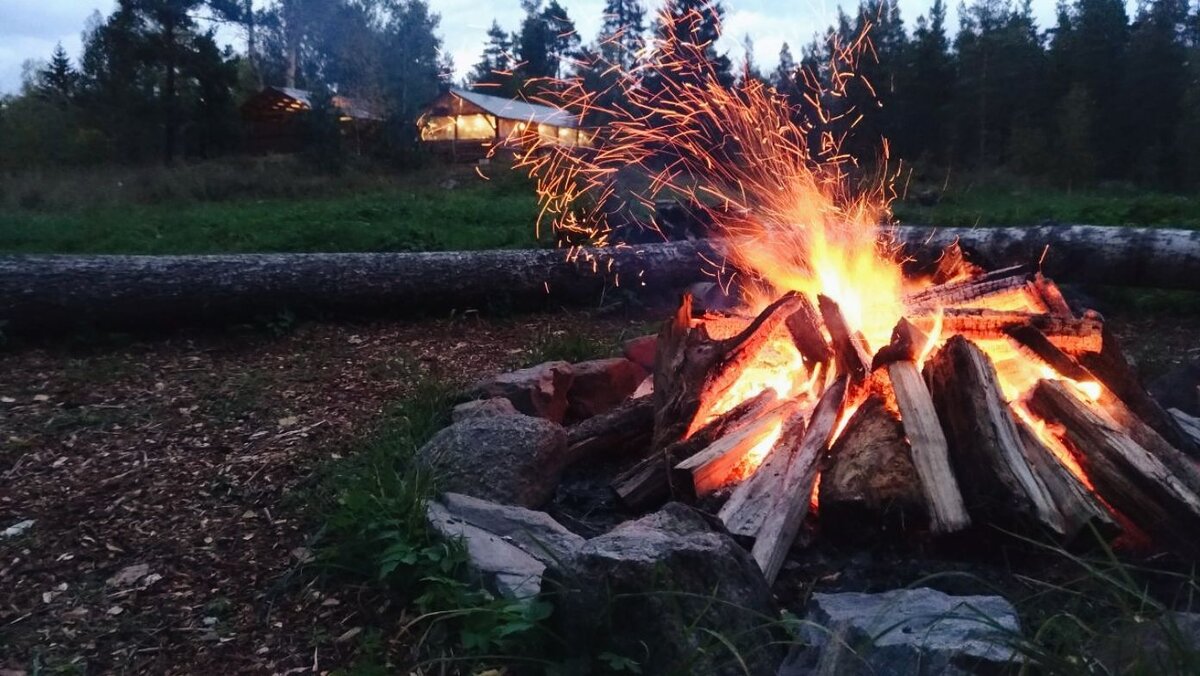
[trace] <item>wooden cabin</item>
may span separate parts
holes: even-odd
[[[516,146],[533,138],[527,134],[531,127],[536,130],[538,142],[574,147],[585,147],[591,144],[592,134],[581,128],[578,118],[562,109],[453,88],[440,96],[426,108],[418,120],[421,142],[436,153],[462,160],[474,160],[484,157],[495,146]]]
[[[241,108],[241,116],[246,127],[249,150],[256,153],[288,153],[304,149],[307,131],[304,113],[312,109],[312,94],[305,90],[283,87],[266,87],[246,101]],[[383,116],[367,103],[356,99],[334,95],[333,104],[339,111],[343,138],[348,147],[360,155],[376,137],[382,126]]]

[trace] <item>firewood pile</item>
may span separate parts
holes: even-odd
[[[1002,531],[1070,545],[1102,538],[1198,554],[1200,546],[1192,535],[1200,526],[1200,474],[1195,463],[1197,439],[1145,392],[1098,313],[1075,314],[1055,284],[1027,265],[934,283],[904,298],[905,312],[885,345],[870,345],[831,297],[787,293],[752,316],[695,310],[688,295],[658,335],[652,378],[653,391],[585,424],[590,430],[571,445],[604,446],[605,428],[624,441],[643,433],[649,452],[611,483],[621,503],[635,511],[650,510],[671,499],[696,502],[715,511],[727,530],[750,550],[769,581],[774,579],[806,519],[816,523],[820,537],[848,540],[893,537],[938,539],[997,536]]]

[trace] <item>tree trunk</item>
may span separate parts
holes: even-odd
[[[493,302],[525,307],[568,302],[596,302],[605,290],[617,286],[631,292],[671,292],[704,279],[704,259],[717,260],[712,242],[676,242],[606,250],[588,250],[569,258],[562,250],[357,254],[260,254],[204,256],[0,256],[0,317],[11,331],[34,326],[57,328],[82,321],[124,327],[180,321],[239,321],[266,312],[312,308],[325,313],[369,309],[400,313],[461,310]],[[1048,243],[1043,271],[1055,280],[1200,290],[1200,231],[1082,226],[1043,226],[1027,228],[932,228],[898,227],[894,233],[918,266],[932,263],[945,246],[956,240],[979,262],[992,268],[1038,260]],[[616,275],[593,275],[592,256],[603,271],[612,259]]]

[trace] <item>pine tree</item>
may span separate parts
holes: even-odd
[[[665,21],[656,21],[655,31],[657,39],[664,42],[687,43],[705,46],[703,51],[709,66],[721,84],[725,86],[731,86],[734,80],[730,58],[725,54],[717,51],[716,45],[721,33],[721,23],[724,17],[724,8],[720,0],[667,0],[662,12]]]
[[[640,0],[607,0],[603,12],[603,21],[598,40],[600,56],[608,63],[619,66],[623,72],[631,72],[637,63],[638,55],[645,45],[645,9]]]
[[[946,31],[946,9],[943,0],[935,0],[927,16],[918,17],[906,64],[909,75],[901,91],[905,101],[904,132],[895,139],[897,152],[902,157],[915,160],[924,157],[938,164],[945,164],[949,159],[951,144],[950,130],[952,126],[950,116],[953,104],[954,80],[954,63]]]
[[[494,20],[487,33],[488,38],[480,60],[475,66],[468,79],[473,89],[487,93],[504,96],[514,95],[517,89],[514,77],[514,66],[512,54],[513,42],[509,34]]]
[[[555,0],[550,0],[549,4],[543,7],[540,0],[521,0],[526,15],[522,22],[517,43],[519,58],[520,79],[524,84],[534,80],[540,90],[545,88],[546,80],[560,77],[566,61],[577,54],[580,41],[573,22],[563,7]]]
[[[744,56],[740,75],[739,76],[741,83],[746,84],[753,81],[765,82],[765,78],[758,66],[754,58],[754,44],[753,40],[749,34],[744,34],[742,42],[742,47]]]
[[[799,91],[797,79],[797,66],[788,43],[784,42],[781,47],[778,59],[778,63],[770,78],[770,83],[794,105],[799,101],[798,95]]]
[[[38,88],[42,94],[52,98],[57,104],[64,105],[70,101],[75,92],[78,75],[71,63],[70,59],[61,43],[58,43],[52,55],[49,64],[37,74]]]

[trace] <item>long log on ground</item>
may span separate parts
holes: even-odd
[[[1125,433],[1100,416],[1068,389],[1064,383],[1042,380],[1029,397],[1030,408],[1041,417],[1066,428],[1065,440],[1072,449],[1074,455],[1105,501],[1121,512],[1162,545],[1194,554],[1200,551],[1195,534],[1200,525],[1200,497],[1191,490],[1164,464]]]
[[[571,257],[563,250],[340,254],[249,254],[186,256],[111,256],[33,255],[0,256],[0,320],[7,322],[6,330],[23,331],[88,323],[140,327],[149,323],[228,322],[283,308],[329,313],[372,312],[403,314],[508,305],[515,307],[595,303],[607,289],[617,286],[635,291],[663,292],[707,279],[704,261],[717,259],[720,242],[686,242],[584,250]],[[1058,281],[1200,290],[1200,230],[1061,225],[1053,226],[985,228],[937,228],[905,225],[888,231],[915,265],[932,268],[946,246],[957,241],[974,261],[990,269],[1042,260],[1042,272]]]
[[[1061,535],[1065,532],[1062,517],[1045,487],[1039,480],[1026,459],[1018,429],[998,384],[995,368],[985,353],[963,336],[953,336],[927,363],[924,374],[932,395],[935,409],[945,431],[952,463],[969,513],[974,521],[1012,527],[1036,522]]]

